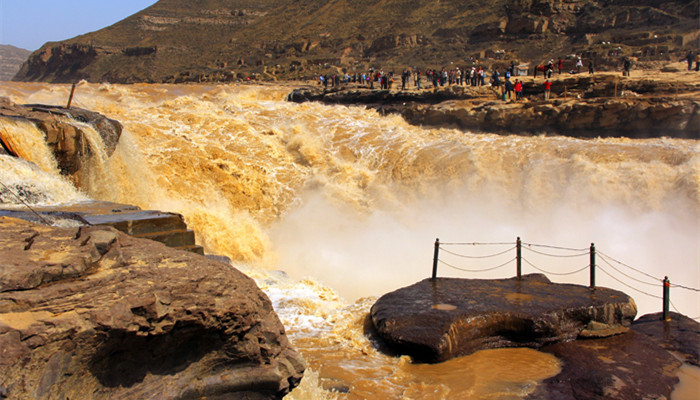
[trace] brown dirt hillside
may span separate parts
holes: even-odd
[[[30,56],[31,51],[9,45],[0,45],[0,81],[10,81],[19,70],[22,63]]]
[[[162,0],[152,6],[107,28],[62,42],[48,43],[34,53],[15,76],[15,80],[28,81],[72,82],[80,79],[126,83],[142,82],[228,81],[249,78],[266,80],[311,78],[316,74],[343,71],[350,73],[365,71],[371,67],[397,71],[407,67],[436,68],[480,62],[489,65],[497,60],[512,60],[535,63],[576,53],[593,62],[599,70],[618,66],[623,56],[632,56],[640,63],[679,61],[690,51],[697,51],[700,37],[698,26],[700,0],[495,0],[487,2],[475,0],[257,0]],[[573,68],[573,60],[567,58],[565,68]]]

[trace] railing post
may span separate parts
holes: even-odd
[[[521,241],[520,237],[517,237],[516,244],[516,269],[517,279],[520,280],[521,278]]]
[[[670,321],[669,309],[670,297],[670,282],[667,276],[663,279],[663,314],[662,319],[665,321]]]
[[[76,87],[76,83],[73,83],[72,86],[69,98],[67,104],[66,108],[69,109],[71,108],[71,105]]]
[[[595,288],[595,278],[596,258],[596,254],[595,247],[594,243],[591,243],[590,250],[590,288]]]
[[[436,280],[437,274],[437,269],[439,252],[439,248],[440,244],[439,239],[437,237],[434,246],[434,257],[433,261],[432,280]]]

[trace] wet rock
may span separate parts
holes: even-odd
[[[598,322],[594,321],[590,321],[584,330],[579,333],[579,338],[603,338],[625,333],[630,329],[623,326],[617,325],[611,325]]]
[[[0,116],[28,120],[35,124],[45,135],[47,144],[55,156],[60,170],[63,174],[72,175],[79,171],[87,161],[97,150],[90,147],[87,134],[79,124],[86,124],[92,127],[100,136],[104,144],[103,148],[109,157],[115,150],[122,132],[122,125],[118,121],[110,119],[98,113],[74,107],[70,108],[44,105],[16,105],[5,98],[0,104]]]
[[[624,334],[601,339],[579,340],[559,343],[543,347],[541,351],[553,354],[562,361],[563,367],[559,374],[546,380],[537,387],[536,391],[526,398],[534,400],[580,400],[597,399],[620,400],[657,399],[669,399],[677,380],[676,371],[682,364],[668,352],[659,347],[652,339],[641,333],[631,331]]]
[[[108,399],[155,398],[164,399],[197,398],[240,398],[273,399],[282,397],[298,384],[305,368],[304,361],[291,346],[269,300],[250,279],[229,265],[187,252],[175,250],[153,241],[135,238],[106,227],[56,228],[0,216],[0,379],[4,396],[11,399],[51,399],[55,398]]]
[[[700,323],[686,316],[676,313],[670,313],[670,320],[665,322],[662,318],[662,313],[646,314],[632,323],[632,329],[637,332],[643,333],[651,338],[663,348],[681,357],[686,362],[696,366],[700,366]]]
[[[593,321],[615,326],[629,326],[636,313],[636,306],[632,298],[621,292],[605,288],[591,289],[583,286],[551,283],[543,274],[524,275],[522,280],[512,279],[488,280],[442,278],[425,280],[382,296],[373,306],[370,313],[373,325],[379,335],[391,348],[400,353],[408,354],[421,361],[438,362],[484,349],[510,347],[527,347],[538,348],[547,344],[574,339]]]

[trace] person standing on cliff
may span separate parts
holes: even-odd
[[[550,83],[549,79],[546,79],[544,83],[544,97],[545,101],[548,101],[550,99],[551,89],[551,81]]]
[[[492,78],[491,82],[493,86],[498,87],[500,86],[500,78],[499,80],[500,73],[498,72],[498,68],[497,66],[494,70],[494,71],[492,74]]]
[[[561,75],[563,67],[563,61],[561,57],[559,57],[558,60],[558,71],[559,75]]]
[[[689,51],[686,57],[687,62],[688,66],[688,71],[691,71],[692,69],[692,65],[695,58],[695,56],[692,51]]]
[[[630,76],[631,65],[631,61],[627,56],[624,60],[623,67],[623,76]]]
[[[594,74],[594,70],[593,61],[591,60],[589,60],[588,66],[589,74]]]
[[[507,96],[508,101],[509,100],[511,99],[511,93],[513,92],[514,88],[514,86],[509,77],[506,77],[505,80],[505,95],[503,99],[505,101]]]
[[[515,100],[517,101],[522,99],[522,82],[516,78],[514,87],[515,95]]]

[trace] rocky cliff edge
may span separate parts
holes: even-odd
[[[55,398],[112,399],[157,398],[163,399],[224,398],[276,399],[282,397],[299,383],[306,364],[291,346],[269,300],[253,281],[229,265],[186,252],[170,249],[157,242],[130,237],[111,228],[89,227],[65,229],[32,224],[25,221],[2,217],[0,221],[0,358],[0,396],[12,399],[51,399]]]

